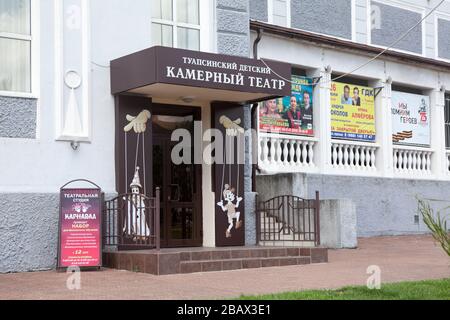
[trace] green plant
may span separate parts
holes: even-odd
[[[442,217],[441,213],[450,207],[445,208],[439,211],[435,215],[433,210],[431,207],[430,203],[421,198],[417,197],[419,205],[419,212],[421,213],[423,220],[426,225],[431,231],[434,238],[442,247],[446,253],[450,256],[450,234],[447,228],[447,220],[448,216]]]

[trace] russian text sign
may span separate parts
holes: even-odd
[[[431,144],[430,131],[430,98],[427,96],[420,95],[394,91],[392,93],[392,106],[391,110],[392,114],[393,142],[395,144],[412,145],[421,145],[428,146]]]
[[[374,96],[374,89],[369,87],[357,86],[343,83],[333,82],[331,88],[331,124],[332,138],[350,140],[370,142],[375,142],[376,134]]]
[[[101,252],[102,248],[101,241],[101,191],[97,189],[64,189],[61,191],[59,243],[58,262],[58,267],[62,268],[73,267],[101,267]]]

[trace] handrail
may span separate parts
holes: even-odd
[[[348,145],[359,146],[370,147],[379,148],[381,147],[380,144],[376,143],[366,142],[357,141],[345,140],[332,139],[331,143],[334,144]]]
[[[319,142],[319,139],[314,137],[307,136],[291,135],[282,134],[274,133],[262,132],[260,132],[258,133],[259,137],[274,138],[293,140],[298,140],[315,142]]]
[[[436,151],[430,147],[420,146],[413,146],[401,145],[393,144],[393,150],[398,150],[415,151],[426,152],[430,152],[434,153]]]

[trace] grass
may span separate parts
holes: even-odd
[[[407,282],[388,284],[383,285],[381,290],[370,290],[366,287],[347,287],[337,290],[316,290],[276,294],[257,296],[241,296],[239,300],[450,300],[450,277],[449,279],[416,282]]]

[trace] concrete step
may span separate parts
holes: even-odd
[[[281,257],[259,258],[233,259],[219,260],[189,261],[184,261],[180,263],[180,273],[196,273],[205,272],[224,271],[246,269],[250,269],[270,267],[290,266],[297,265],[304,265],[311,264],[311,257],[303,256],[292,256],[290,257]]]
[[[294,256],[299,256],[299,250],[294,248],[280,250],[280,248],[253,247],[248,249],[235,249],[231,248],[214,250],[205,250],[194,252],[180,252],[180,261],[198,261],[221,260],[246,259],[251,258],[285,257]]]
[[[244,247],[210,248],[163,249],[159,251],[155,250],[121,251],[105,251],[103,254],[103,263],[105,267],[121,270],[159,275],[177,274],[182,272],[186,273],[242,269],[304,264],[308,263],[324,263],[328,261],[328,250],[325,248],[312,248],[306,247],[300,242],[295,242],[295,247],[287,244],[294,244],[286,242],[287,246],[283,247],[278,246],[280,242],[268,242],[263,244],[271,245],[271,247]]]

